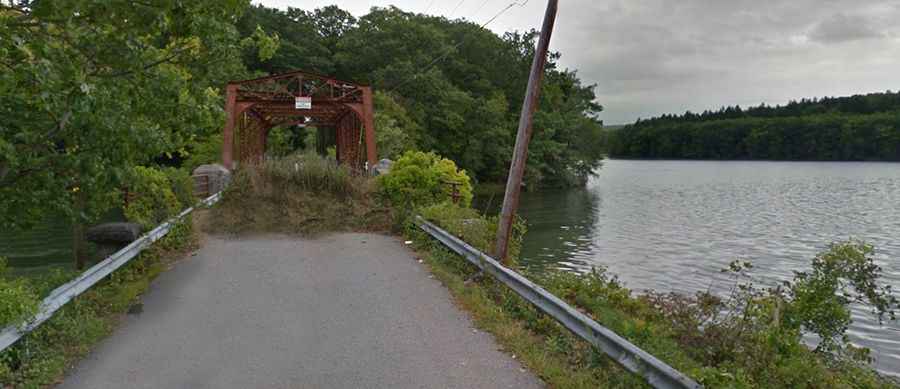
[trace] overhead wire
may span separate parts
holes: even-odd
[[[434,4],[435,2],[435,0],[431,0],[427,7],[426,8],[422,13],[425,14],[429,11]]]
[[[466,0],[460,0],[457,4],[448,15],[448,19],[452,18],[453,15],[465,1]]]
[[[451,54],[464,43],[465,43],[470,36],[466,36],[459,42],[446,52],[432,61],[422,69],[414,74],[409,78],[398,84],[389,90],[388,93],[392,93],[402,86],[417,78],[419,74],[426,72],[439,62]],[[516,1],[511,3],[501,10],[491,18],[479,26],[480,28],[484,28],[510,9],[515,6],[525,7],[529,0],[525,0],[521,2]],[[487,3],[487,1],[485,1],[482,6]]]
[[[473,13],[473,14],[477,14],[486,6],[489,1],[490,0],[484,0],[481,4]]]

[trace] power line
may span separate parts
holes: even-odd
[[[450,13],[448,16],[448,19],[452,17],[452,16],[465,1],[466,0],[460,0]]]
[[[520,3],[518,2],[514,2],[510,4],[499,12],[497,14],[482,25],[481,24],[481,28],[485,27],[496,19],[504,13],[513,7],[516,6],[524,7],[528,2],[530,0],[526,0]]]
[[[433,60],[421,70],[417,72],[411,77],[398,84],[389,90],[388,94],[393,92],[410,81],[416,79],[420,73],[424,73],[431,69],[436,64],[451,54],[464,43],[465,43],[470,36],[466,36],[461,41],[457,43],[448,51]],[[529,0],[526,0],[522,2],[513,2],[501,10],[491,18],[478,27],[484,28],[514,6],[518,6],[522,7],[526,5]]]
[[[425,14],[429,11],[435,2],[435,0],[431,0],[427,7],[426,8],[422,13]]]
[[[484,0],[479,7],[475,10],[473,14],[479,14],[477,13],[486,6],[489,0]]]

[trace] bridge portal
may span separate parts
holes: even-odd
[[[329,77],[301,71],[294,71],[286,73],[248,80],[229,82],[226,88],[226,121],[223,132],[222,163],[233,170],[235,158],[243,163],[258,163],[264,158],[269,130],[274,127],[284,125],[306,125],[335,131],[337,161],[359,171],[363,164],[362,141],[365,140],[365,158],[370,168],[376,164],[376,150],[372,91],[371,86],[339,80]]]

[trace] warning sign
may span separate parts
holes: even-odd
[[[295,97],[295,109],[301,110],[299,109],[307,110],[311,109],[312,101],[311,102],[311,97]]]

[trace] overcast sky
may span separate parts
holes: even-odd
[[[792,99],[817,96],[834,96],[900,89],[900,0],[562,0],[550,48],[561,53],[563,67],[575,69],[586,83],[596,84],[597,101],[606,108],[601,116],[607,124],[625,123],[665,113],[682,113],[686,110],[699,111],[724,105],[782,104]],[[335,4],[358,16],[366,13],[370,7],[393,5],[408,11],[466,19],[482,23],[510,4],[508,0],[439,0],[333,1],[253,0],[268,6],[310,9]],[[523,6],[514,7],[487,26],[496,33],[540,27],[546,1],[530,0]]]

